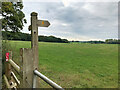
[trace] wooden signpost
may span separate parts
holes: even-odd
[[[29,88],[33,87],[34,89],[33,82],[37,84],[35,84],[36,88],[38,85],[37,86],[38,82],[37,78],[33,73],[33,71],[38,69],[39,60],[38,57],[38,27],[47,27],[51,24],[46,20],[38,20],[37,14],[38,15],[36,12],[32,12],[31,15],[31,25],[29,26],[29,30],[31,30],[32,40],[31,44],[31,48],[29,49],[22,49],[22,55],[23,65],[27,65],[22,67],[24,67],[23,77],[24,79],[23,78],[24,82],[23,80],[24,84],[23,82],[24,87],[29,87]]]

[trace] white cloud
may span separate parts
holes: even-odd
[[[70,4],[71,3],[67,0],[62,0],[63,3],[65,7],[68,7]]]
[[[100,25],[102,24],[98,25],[99,27],[103,27],[105,25]]]
[[[68,26],[69,25],[65,23],[61,24],[64,26]]]
[[[94,6],[89,3],[86,3],[82,8],[86,10],[91,13],[94,13],[96,11],[94,9],[96,8],[92,7]]]

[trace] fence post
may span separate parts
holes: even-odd
[[[9,81],[10,79],[11,81],[11,65],[9,64],[10,63],[5,61],[6,71],[5,69],[5,74]],[[9,59],[12,59],[12,51],[9,51]]]
[[[32,88],[32,84],[33,80],[32,82],[33,78],[33,58],[32,54],[33,56],[32,49],[30,48],[24,48],[20,49],[21,54],[22,64],[23,64],[21,70],[22,68],[22,75],[21,84],[22,82],[21,87],[24,88]]]

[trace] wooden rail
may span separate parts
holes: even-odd
[[[15,62],[10,59],[8,62],[12,65],[12,68],[13,66],[15,70],[19,73],[20,72],[20,68]]]
[[[8,80],[6,76],[4,75],[3,75],[5,83],[7,88],[10,88],[10,85]]]
[[[11,72],[11,74],[17,83],[19,86],[20,84],[20,82],[14,73],[15,72]]]

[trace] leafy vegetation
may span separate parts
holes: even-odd
[[[115,39],[106,39],[105,43],[106,42],[108,44],[120,44],[120,38],[119,40]]]
[[[120,40],[118,39],[107,39],[104,41],[99,41],[101,40],[97,41],[91,41],[93,40],[89,41],[70,41],[72,42],[81,43],[85,43],[98,44],[120,44]]]
[[[98,44],[102,44],[106,42],[102,41],[98,40],[100,41],[70,41],[73,42],[81,43],[85,43]]]
[[[17,32],[21,30],[22,30],[24,25],[22,24],[27,23],[26,19],[24,19],[25,16],[23,12],[22,13],[23,6],[22,2],[2,2],[2,17],[3,15],[2,22],[2,29],[6,30],[6,31],[11,29],[12,31]]]
[[[117,88],[118,86],[118,45],[116,44],[98,44],[78,43],[53,43],[43,42],[39,42],[39,71],[57,83],[63,87],[68,88]],[[22,48],[30,48],[31,46],[30,42],[28,41],[10,41],[11,45],[13,48],[13,54],[14,58],[13,59],[17,62],[19,62],[19,49]],[[39,83],[39,87],[42,88],[46,88],[51,87],[40,79]]]

